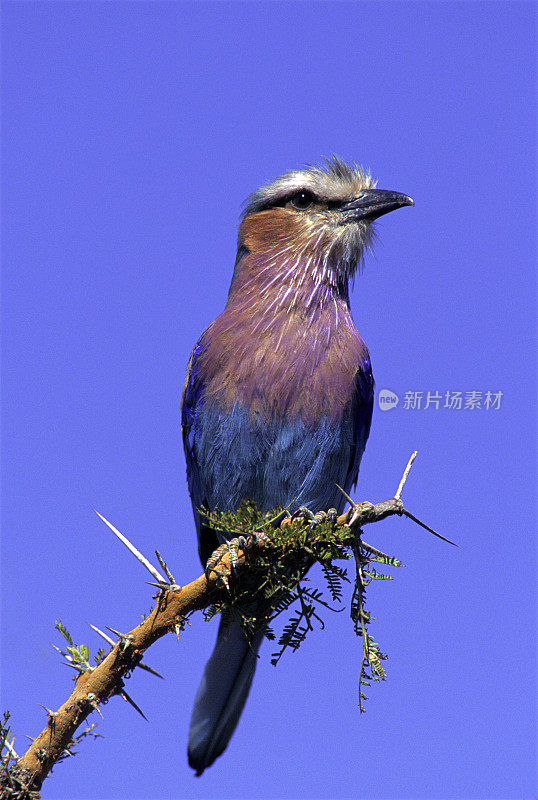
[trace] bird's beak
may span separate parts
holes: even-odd
[[[414,202],[410,197],[404,194],[388,190],[374,189],[366,189],[362,191],[358,197],[346,203],[340,208],[342,224],[355,221],[364,220],[369,222],[385,214],[404,206],[413,206]]]

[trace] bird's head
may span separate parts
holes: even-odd
[[[268,263],[281,273],[282,279],[287,275],[295,280],[303,274],[319,285],[323,283],[334,288],[347,284],[348,279],[362,261],[364,250],[371,244],[373,237],[373,221],[390,211],[414,203],[410,197],[397,192],[378,189],[369,172],[334,157],[321,167],[317,166],[289,172],[254,192],[247,201],[239,230],[238,262],[246,255],[250,255],[248,272],[252,272]]]

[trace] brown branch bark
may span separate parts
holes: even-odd
[[[84,671],[77,676],[75,686],[69,697],[58,709],[53,717],[49,715],[46,727],[33,741],[26,752],[17,763],[17,772],[22,773],[28,788],[38,790],[51,769],[68,747],[77,729],[94,709],[120,692],[124,677],[134,669],[146,650],[158,639],[178,626],[182,629],[186,616],[190,613],[208,606],[222,590],[217,581],[217,576],[212,573],[210,581],[203,575],[177,591],[172,588],[159,598],[156,606],[148,618],[127,634],[125,640],[120,640],[100,664],[91,671]],[[244,562],[243,554],[240,561]]]

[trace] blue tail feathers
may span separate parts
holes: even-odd
[[[256,667],[257,654],[264,636],[258,635],[252,644],[248,642],[239,624],[223,619],[220,623],[215,647],[207,663],[196,695],[189,728],[188,757],[190,766],[196,770],[196,775],[201,775],[226,748],[237,725],[248,695]]]

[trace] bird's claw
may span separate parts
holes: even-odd
[[[333,508],[329,508],[326,514],[326,521],[330,522],[330,523],[333,528],[336,526],[338,517],[338,513],[337,509]]]
[[[307,506],[302,506],[296,510],[291,516],[292,520],[298,519],[302,519],[306,521],[311,522],[314,518],[314,514]]]
[[[229,592],[229,577],[237,571],[239,564],[239,549],[247,552],[257,545],[269,543],[269,538],[264,532],[253,532],[247,536],[242,535],[229,540],[220,545],[211,555],[206,563],[205,574],[208,581],[212,572],[216,574],[218,578]],[[217,567],[225,554],[229,555],[230,566],[220,564],[219,570]]]
[[[323,523],[329,521],[334,528],[338,515],[337,510],[333,508],[329,509],[327,512],[323,511],[319,511],[314,514],[312,511],[305,506],[301,506],[292,516],[292,519],[302,519],[309,522],[309,529],[311,530]]]
[[[205,573],[207,580],[209,580],[212,572],[213,572],[229,592],[229,587],[228,578],[231,573],[230,569],[226,566],[221,565],[221,569],[216,568],[219,563],[225,554],[229,552],[229,542],[225,542],[215,549],[207,561],[205,569]]]

